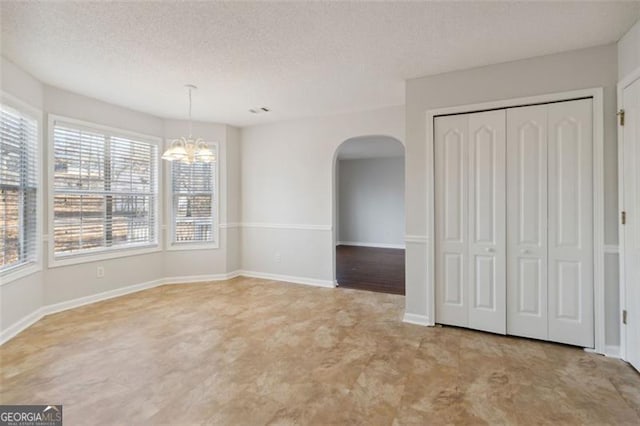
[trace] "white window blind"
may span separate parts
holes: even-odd
[[[54,128],[54,173],[53,192],[54,216],[53,223],[54,253],[58,257],[75,254],[151,245],[157,244],[156,226],[157,222],[157,146],[153,143],[115,135],[101,131],[56,121]]]
[[[172,197],[173,243],[188,243],[192,242],[207,243],[215,242],[215,236],[214,227],[216,222],[214,214],[217,210],[215,206],[217,195],[215,176],[216,163],[198,163],[188,164],[175,161],[171,163],[172,169]]]
[[[19,266],[37,261],[38,233],[38,219],[38,120],[6,105],[0,105],[0,245],[0,272],[4,272]]]

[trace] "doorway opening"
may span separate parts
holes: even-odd
[[[346,140],[337,149],[334,160],[334,204],[333,221],[335,280],[337,287],[349,288],[395,294],[405,294],[405,251],[404,240],[405,218],[405,152],[403,144],[397,139],[387,136],[361,136]]]

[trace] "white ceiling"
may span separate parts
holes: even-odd
[[[386,136],[364,136],[349,139],[342,144],[338,150],[338,160],[344,160],[395,157],[404,157],[404,147],[401,142],[393,138]]]
[[[194,97],[194,117],[198,120],[224,122],[240,126],[292,118],[368,109],[404,103],[404,79],[615,42],[640,15],[640,3],[636,2],[347,2],[117,2],[1,2],[2,54],[46,83],[109,102],[165,117],[184,118],[186,114],[185,82],[200,86]],[[273,112],[257,115],[247,112],[250,107],[270,107]]]

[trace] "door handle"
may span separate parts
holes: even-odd
[[[521,254],[529,254],[532,252],[528,249],[522,249],[521,252]]]
[[[486,250],[485,248],[486,252],[493,253],[495,252],[495,249],[493,248],[486,248]]]

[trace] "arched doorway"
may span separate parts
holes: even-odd
[[[333,220],[334,280],[337,287],[343,287],[397,294],[405,294],[404,228],[405,217],[404,202],[405,151],[402,143],[393,137],[377,135],[353,137],[344,141],[336,150],[333,163]]]

